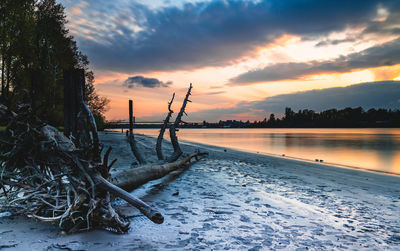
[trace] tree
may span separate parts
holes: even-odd
[[[47,122],[54,125],[63,125],[63,71],[74,68],[84,68],[87,73],[87,101],[99,121],[104,121],[103,117],[108,101],[96,94],[93,84],[95,78],[89,68],[89,62],[86,56],[80,52],[72,36],[68,35],[68,30],[65,26],[67,22],[64,7],[53,0],[43,0],[39,1],[31,0],[1,0],[0,5],[0,29],[1,83],[1,92],[0,101],[13,108],[18,103],[29,103],[34,113]]]
[[[105,121],[104,113],[108,110],[108,105],[110,101],[110,100],[105,97],[98,95],[95,89],[94,84],[94,75],[92,71],[89,71],[84,74],[86,74],[85,93],[85,100],[87,103],[96,121],[97,127],[99,130],[103,130]]]
[[[275,124],[275,115],[272,113],[271,112],[269,119],[267,123],[268,127],[274,126]]]

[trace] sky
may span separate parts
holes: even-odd
[[[311,109],[318,111],[326,109],[351,107],[400,109],[400,1],[340,0],[242,0],[197,0],[193,1],[151,0],[59,0],[66,8],[68,22],[67,27],[76,40],[81,51],[88,56],[95,75],[95,86],[99,94],[107,97],[111,100],[106,120],[125,120],[128,116],[128,100],[133,98],[136,121],[162,121],[166,113],[169,99],[176,92],[173,110],[178,111],[189,84],[193,83],[192,98],[187,110],[189,115],[186,121],[214,121],[230,119],[245,120],[260,120],[272,113],[279,116],[287,106],[295,109]]]

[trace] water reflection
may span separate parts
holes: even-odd
[[[278,155],[283,155],[310,160],[321,159],[326,163],[344,165],[389,172],[400,173],[400,129],[181,129],[179,133],[179,139],[247,151]],[[136,132],[154,136],[158,135],[158,130],[154,129],[141,129]]]

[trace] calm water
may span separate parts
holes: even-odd
[[[324,163],[334,164],[395,173],[400,174],[400,129],[181,129],[178,133],[179,139],[241,150],[282,156],[283,153],[287,157],[298,158],[311,161],[315,161],[315,159],[322,159]],[[154,136],[158,136],[158,129],[139,129],[134,132]]]

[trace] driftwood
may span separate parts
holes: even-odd
[[[168,113],[164,121],[159,133],[156,144],[156,148],[157,156],[159,160],[164,160],[164,157],[162,151],[162,144],[163,138],[165,131],[168,126],[171,116],[172,118],[173,111],[171,108],[175,95],[175,93],[174,92],[170,102],[168,104]]]
[[[130,143],[131,149],[138,162],[143,165],[137,168],[117,173],[112,177],[112,182],[118,186],[129,191],[134,189],[143,184],[151,180],[158,179],[177,169],[191,164],[192,160],[196,161],[208,154],[206,153],[195,153],[185,156],[182,160],[178,160],[183,153],[180,147],[176,133],[178,127],[180,123],[184,123],[182,120],[183,113],[187,115],[185,111],[187,103],[190,102],[189,97],[191,94],[192,84],[190,84],[184,100],[181,107],[180,111],[177,116],[174,123],[170,127],[170,133],[171,141],[174,151],[169,158],[164,159],[162,151],[162,143],[164,134],[173,113],[171,106],[175,97],[175,92],[168,104],[168,112],[158,136],[156,144],[156,151],[158,159],[167,163],[146,164],[147,162],[142,156],[139,149],[136,145],[131,128],[128,137],[128,142]],[[130,118],[133,117],[131,113],[131,102],[130,105]]]
[[[194,153],[187,156],[181,160],[171,163],[167,163],[159,165],[151,165],[143,166],[125,171],[121,171],[114,174],[111,179],[112,183],[126,190],[130,191],[149,181],[161,178],[172,171],[185,166],[191,164],[193,160],[198,161],[202,157],[208,154],[205,153]]]
[[[152,221],[155,223],[159,224],[163,223],[164,219],[162,215],[157,211],[153,209],[148,205],[142,201],[134,197],[124,190],[120,188],[118,184],[115,185],[111,183],[99,174],[97,173],[97,174],[93,176],[98,186],[107,191],[123,199],[133,206],[137,208],[147,217]]]
[[[137,160],[139,164],[146,164],[147,162],[140,151],[139,150],[136,143],[133,132],[129,132],[128,137],[128,142],[130,146],[131,150],[133,154]]]
[[[133,132],[133,101],[131,100],[129,100],[129,125],[128,142],[130,146],[131,150],[133,154],[137,160],[139,164],[145,164],[147,163],[141,152],[139,150],[136,143]]]
[[[89,153],[93,154],[92,158],[96,161],[100,161],[100,153],[99,142],[96,123],[93,115],[84,100],[84,75],[79,77],[81,77],[83,82],[77,89],[77,97],[78,115],[77,113],[78,121],[77,129],[78,133],[77,137],[74,142],[80,147],[83,147]],[[89,131],[91,132],[91,137],[89,132]]]
[[[115,160],[109,164],[110,147],[101,159],[97,133],[92,114],[82,100],[82,105],[79,124],[80,138],[76,139],[76,144],[53,127],[47,125],[34,116],[28,105],[20,105],[16,113],[12,112],[5,106],[0,104],[0,121],[8,121],[6,130],[0,133],[0,210],[7,210],[17,214],[22,214],[44,221],[57,222],[60,227],[68,232],[72,232],[97,228],[101,228],[120,233],[126,232],[130,225],[117,213],[112,204],[113,196],[121,198],[141,211],[144,215],[157,224],[161,224],[164,220],[163,216],[156,210],[127,192],[151,180],[161,178],[173,170],[190,165],[206,155],[206,153],[194,153],[172,163],[154,164],[145,165],[134,169],[110,174],[110,169]],[[184,102],[188,102],[191,86]],[[88,138],[88,127],[92,135]],[[83,139],[90,140],[86,144]]]
[[[95,175],[100,174],[108,179],[110,166],[107,159],[102,162],[96,161],[93,153],[89,153],[87,149],[77,147],[72,141],[53,127],[47,125],[34,116],[28,105],[20,105],[15,116],[10,116],[11,112],[1,112],[2,118],[9,122],[5,132],[1,134],[0,157],[0,186],[2,190],[0,197],[2,210],[7,210],[17,214],[23,214],[44,221],[57,222],[61,228],[69,232],[98,228],[105,228],[118,232],[126,232],[129,225],[121,219],[112,207],[110,194],[96,183]],[[2,106],[1,110],[7,110]],[[105,159],[109,157],[105,155]]]
[[[187,93],[181,107],[180,111],[177,116],[174,123],[171,125],[169,129],[171,142],[173,147],[174,151],[171,156],[166,160],[169,162],[173,162],[177,160],[182,154],[183,153],[180,147],[176,133],[176,131],[178,131],[179,124],[181,123],[185,123],[182,119],[183,114],[187,115],[185,111],[187,103],[188,102],[192,102],[192,101],[188,99],[191,94],[192,85],[191,82],[187,92]]]

